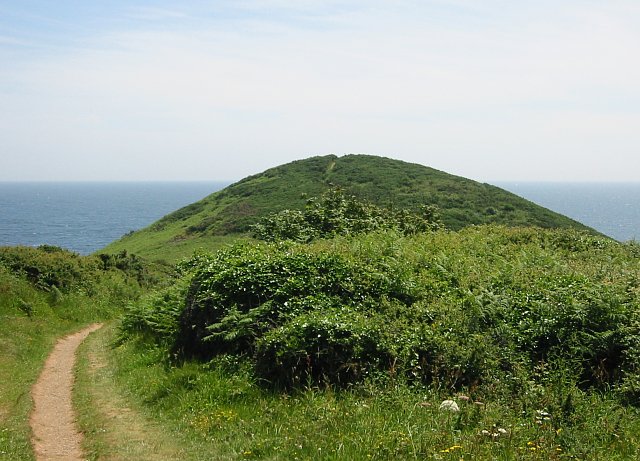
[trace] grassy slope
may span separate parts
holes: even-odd
[[[435,204],[440,208],[445,226],[455,230],[473,224],[497,223],[512,226],[528,225],[546,228],[573,228],[594,231],[579,223],[494,186],[479,183],[423,166],[385,158],[363,155],[349,155],[342,157],[330,155],[297,161],[270,169],[260,174],[248,177],[222,190],[166,216],[149,227],[110,244],[104,251],[115,253],[126,250],[152,259],[174,261],[189,254],[198,248],[216,248],[247,231],[248,227],[265,214],[287,208],[302,208],[307,198],[318,195],[333,185],[340,186],[357,196],[387,207],[415,208],[423,204]]]
[[[116,340],[116,323],[112,322],[87,338],[79,348],[74,393],[74,404],[78,413],[78,421],[84,436],[84,451],[89,460],[108,459],[121,459],[143,461],[218,459],[215,448],[210,444],[187,438],[183,432],[169,425],[162,425],[152,418],[140,411],[140,407],[127,395],[123,394],[123,387],[117,385],[114,374],[115,369],[113,348]]]
[[[456,414],[437,410],[442,399],[456,397],[457,391],[438,382],[414,387],[405,385],[401,379],[373,381],[341,391],[312,387],[289,393],[272,392],[259,385],[244,361],[224,356],[205,364],[193,362],[167,366],[167,350],[135,337],[115,350],[114,376],[153,417],[167,426],[181,425],[181,431],[194,441],[210,443],[218,459],[249,459],[386,460],[397,459],[608,459],[615,460],[638,459],[640,452],[640,415],[637,407],[625,405],[606,389],[593,391],[574,385],[571,368],[561,369],[562,361],[541,362],[529,380],[517,366],[487,386],[472,386],[465,391],[482,406],[457,398],[461,411]],[[374,236],[318,242],[309,247],[320,253],[335,251],[366,258],[383,257],[404,267],[417,288],[435,296],[427,303],[437,332],[450,332],[460,344],[470,344],[459,324],[476,325],[476,318],[489,318],[493,310],[514,304],[548,309],[548,317],[537,325],[553,324],[567,310],[581,311],[580,290],[570,293],[574,281],[580,281],[595,296],[610,290],[625,294],[625,303],[638,304],[638,247],[564,231],[478,227],[456,232],[440,232],[399,239]],[[474,296],[485,305],[468,304],[450,295],[457,292]],[[553,299],[538,303],[541,294],[565,297],[563,302]],[[509,349],[497,349],[498,356]]]
[[[134,283],[127,282],[118,271],[95,272],[95,260],[76,256],[66,252],[49,253],[27,248],[0,248],[0,460],[34,460],[30,442],[31,433],[28,420],[32,405],[30,389],[39,374],[44,361],[58,338],[79,329],[86,324],[114,317],[121,312],[123,301],[135,296],[138,289]],[[64,286],[57,296],[43,288],[44,280],[55,278]],[[36,285],[19,274],[24,270],[33,275],[38,271],[40,276]]]

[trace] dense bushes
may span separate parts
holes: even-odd
[[[314,384],[326,381],[342,385],[361,380],[371,372],[377,370],[386,370],[393,366],[394,355],[380,328],[384,323],[377,322],[356,310],[330,308],[322,310],[315,306],[313,310],[296,316],[278,327],[270,330],[258,340],[256,350],[256,371],[258,376],[277,386],[304,385],[308,383]]]
[[[123,252],[117,255],[82,256],[59,247],[48,245],[43,245],[37,248],[24,246],[0,247],[0,266],[4,267],[12,273],[25,278],[37,288],[45,290],[58,290],[65,293],[78,290],[89,291],[111,272],[116,272],[128,278],[135,278],[135,282],[143,285],[151,283],[151,278],[144,263],[136,256]]]
[[[156,276],[152,274],[149,268],[149,264],[135,254],[131,254],[124,250],[116,254],[108,254],[102,253],[97,255],[101,263],[101,269],[105,271],[116,269],[121,271],[129,276],[134,277],[142,285],[153,285],[158,281]]]
[[[396,232],[380,232],[303,244],[239,244],[212,255],[199,255],[182,264],[185,286],[178,296],[159,295],[171,301],[131,312],[149,333],[172,338],[174,353],[206,359],[221,354],[240,355],[253,362],[256,377],[281,386],[326,382],[342,386],[374,376],[432,384],[442,388],[470,387],[493,392],[518,392],[539,378],[539,369],[561,368],[580,387],[617,387],[632,401],[640,396],[636,363],[640,353],[638,319],[638,278],[640,266],[634,246],[573,232],[479,227],[454,233],[440,232],[404,237]],[[141,318],[171,318],[172,332],[158,328]]]
[[[184,296],[190,280],[187,276],[176,281],[168,287],[160,291],[152,291],[134,304],[130,304],[122,321],[121,327],[122,331],[134,332],[147,337],[153,341],[168,347],[172,346],[177,339],[178,331],[178,320],[184,308]]]
[[[435,230],[443,228],[437,209],[432,206],[422,206],[419,212],[413,212],[406,209],[396,210],[385,209],[346,194],[341,189],[331,189],[320,196],[309,199],[304,210],[286,210],[268,215],[252,226],[253,234],[257,239],[273,242],[287,240],[309,242],[318,238],[329,238],[339,235],[353,235],[385,229],[394,230],[406,235]]]
[[[335,309],[368,311],[383,297],[402,299],[410,298],[412,294],[400,287],[401,281],[365,263],[348,259],[339,253],[312,251],[304,246],[291,244],[258,245],[240,244],[209,257],[201,256],[187,263],[182,267],[193,266],[191,285],[186,295],[184,311],[181,316],[177,347],[181,353],[188,355],[208,356],[222,352],[254,354],[258,340],[266,333],[307,312]]]
[[[43,246],[39,248],[25,247],[0,247],[0,264],[12,272],[25,277],[38,288],[47,289],[53,285],[64,292],[80,286],[87,281],[85,277],[98,269],[97,261],[90,258],[85,258],[57,247],[51,246]]]
[[[80,311],[90,311],[94,305],[94,318],[107,317],[120,310],[128,302],[139,297],[142,286],[141,279],[146,279],[146,269],[138,259],[132,256],[122,255],[111,258],[114,264],[106,264],[104,260],[93,256],[82,256],[55,246],[45,245],[37,248],[29,247],[0,247],[0,269],[14,279],[26,282],[32,289],[27,291],[28,295],[12,294],[9,298],[11,304],[31,317],[43,309],[52,308],[62,315],[73,317]],[[27,296],[32,299],[35,292],[37,300],[26,300]],[[78,306],[82,303],[88,304],[88,309]],[[137,262],[136,268],[130,265],[131,260]],[[46,308],[41,305],[44,298],[47,302]]]

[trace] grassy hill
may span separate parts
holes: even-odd
[[[202,253],[180,265],[182,276],[127,311],[122,323],[120,346],[114,349],[113,372],[124,389],[164,427],[178,427],[190,439],[207,446],[197,459],[411,460],[415,459],[466,460],[640,460],[640,288],[640,246],[569,230],[520,228],[487,225],[468,227],[458,232],[436,231],[406,236],[387,231],[317,240],[309,244],[240,242],[215,253]]]
[[[33,406],[29,390],[39,375],[44,362],[57,338],[74,331],[89,323],[112,319],[121,314],[125,305],[138,297],[145,288],[146,270],[135,257],[109,257],[81,256],[56,247],[44,246],[38,248],[22,247],[0,247],[0,460],[35,460],[31,445],[32,432],[29,426],[29,419]]]
[[[189,255],[196,247],[214,248],[246,232],[260,217],[286,208],[293,209],[302,208],[308,198],[316,196],[334,186],[338,186],[357,197],[388,208],[416,209],[421,205],[437,205],[446,228],[457,230],[470,225],[495,223],[510,226],[533,226],[545,228],[571,228],[595,232],[584,225],[492,185],[480,183],[420,165],[386,158],[366,155],[347,155],[342,157],[327,155],[292,162],[246,178],[201,200],[169,214],[147,228],[128,235],[106,247],[104,251],[115,253],[125,250],[153,259],[173,260]]]

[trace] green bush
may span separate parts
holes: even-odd
[[[531,392],[542,378],[539,369],[557,369],[581,389],[618,387],[630,401],[638,398],[640,386],[638,378],[639,284],[640,264],[634,247],[568,231],[479,227],[453,233],[442,231],[405,236],[397,231],[384,231],[320,240],[313,243],[238,244],[213,254],[200,254],[180,265],[184,286],[179,296],[160,293],[156,301],[135,307],[129,314],[131,324],[136,315],[146,319],[136,321],[151,335],[173,339],[172,351],[184,357],[210,358],[227,354],[251,361],[256,377],[282,387],[326,383],[342,386],[361,381],[373,374],[452,390],[465,387],[484,392]]]
[[[372,371],[389,369],[393,364],[393,353],[383,342],[381,328],[385,323],[375,321],[359,312],[347,309],[337,309],[317,310],[299,315],[277,328],[271,330],[258,340],[256,355],[256,371],[258,376],[279,387],[287,387],[293,385],[328,383],[342,386],[360,381]]]
[[[61,294],[80,290],[90,292],[94,286],[100,283],[103,276],[110,272],[118,272],[126,277],[135,279],[135,283],[142,285],[149,285],[153,282],[146,265],[140,258],[125,251],[117,255],[82,256],[64,249],[49,245],[44,245],[37,248],[20,246],[10,247],[0,247],[0,265],[17,275],[25,278],[36,288],[47,291],[57,289]],[[52,296],[57,297],[54,290]]]
[[[356,309],[385,295],[399,298],[410,294],[399,292],[397,283],[370,267],[365,267],[338,254],[308,251],[304,246],[289,244],[259,245],[240,244],[209,257],[199,256],[196,262],[185,263],[194,267],[192,278],[181,317],[177,348],[183,355],[207,357],[221,352],[254,353],[256,340],[267,331],[302,313],[321,308],[351,306]]]
[[[98,269],[97,263],[94,259],[83,257],[57,247],[49,246],[43,246],[42,248],[20,247],[0,247],[0,264],[11,271],[28,279],[32,284],[41,289],[48,289],[53,285],[64,292],[85,286],[88,279],[93,279],[92,273]]]
[[[340,189],[331,189],[320,196],[309,199],[303,211],[295,210],[286,210],[268,215],[252,226],[253,236],[258,239],[273,242],[288,240],[303,242],[309,242],[318,238],[329,238],[339,235],[355,235],[385,229],[398,231],[405,235],[411,235],[416,233],[436,230],[443,227],[437,209],[433,206],[422,206],[418,213],[404,209],[395,211],[379,207],[371,203],[359,200],[355,196],[347,195]]]
[[[136,276],[125,267],[103,266],[99,258],[92,256],[82,256],[55,246],[45,245],[37,248],[27,247],[0,247],[0,269],[11,275],[26,282],[39,293],[46,295],[48,307],[55,307],[61,315],[74,316],[81,299],[93,301],[87,302],[94,307],[96,316],[108,317],[123,307],[125,303],[138,298],[142,287]],[[18,307],[30,317],[39,310],[41,306],[32,306],[28,303],[19,302]],[[141,264],[140,270],[145,271]]]
[[[134,304],[128,304],[120,326],[120,341],[124,340],[126,336],[135,333],[147,337],[160,344],[171,345],[177,340],[179,318],[183,309],[184,301],[189,280],[188,278],[181,278],[166,288],[150,292]]]

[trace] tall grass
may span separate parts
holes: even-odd
[[[310,245],[239,246],[213,256],[201,255],[181,267],[188,272],[182,286],[158,294],[128,314],[117,354],[118,378],[159,419],[179,426],[194,438],[211,441],[226,458],[247,459],[635,459],[640,452],[638,400],[638,330],[640,262],[638,247],[576,232],[480,227],[456,232],[437,232],[411,237],[380,233],[318,241]],[[344,367],[366,370],[347,381],[326,379],[329,372]],[[196,330],[190,353],[182,356],[181,340]],[[460,412],[439,410],[444,399],[456,400]],[[272,377],[281,372],[292,378],[285,386],[275,386]],[[309,372],[326,356],[334,360],[319,372]],[[266,346],[277,344],[271,356],[263,354]],[[372,337],[378,342],[363,354]]]
[[[138,297],[141,289],[137,281],[120,270],[100,270],[97,261],[89,257],[84,258],[58,249],[0,248],[0,460],[26,460],[33,459],[30,441],[31,436],[28,419],[32,406],[30,390],[38,375],[44,362],[57,338],[78,329],[85,324],[115,317],[121,312],[125,303]]]
[[[201,444],[198,452],[186,455],[184,459],[269,459],[296,460],[493,459],[503,460],[526,459],[587,459],[632,460],[640,456],[640,414],[636,408],[623,406],[609,394],[582,392],[561,381],[543,382],[521,397],[485,400],[469,400],[463,392],[452,394],[432,387],[412,386],[397,382],[366,382],[346,390],[336,390],[330,387],[303,387],[288,393],[271,392],[255,382],[245,364],[234,362],[227,356],[206,364],[190,362],[179,366],[166,366],[164,349],[140,342],[132,341],[116,347],[114,361],[116,379],[147,411],[149,416]],[[440,402],[451,398],[457,401],[461,412],[455,413],[439,410]]]

